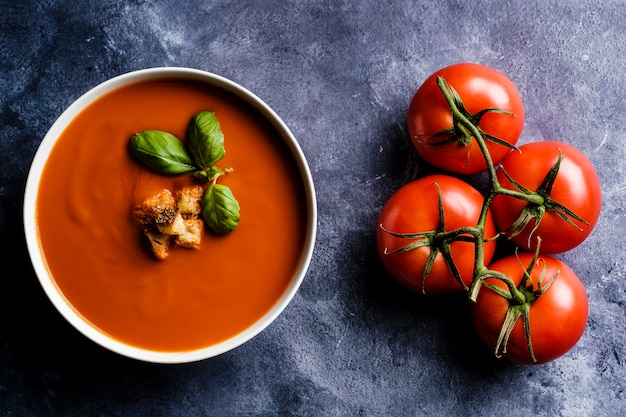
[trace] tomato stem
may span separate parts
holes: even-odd
[[[462,101],[456,92],[441,75],[437,79],[437,84],[449,105],[451,109],[455,128],[458,128],[468,136],[467,131],[471,133],[479,146],[485,160],[489,173],[492,188],[496,188],[497,182],[497,178],[495,178],[495,173],[493,161],[486,145],[481,129],[467,117],[465,111],[461,111]]]
[[[453,116],[453,131],[462,133],[466,140],[473,137],[480,149],[486,163],[490,186],[489,190],[486,194],[476,227],[463,228],[455,231],[446,232],[450,238],[461,236],[471,236],[475,243],[475,249],[474,272],[471,284],[467,290],[470,301],[476,302],[480,290],[484,287],[493,291],[508,300],[510,304],[498,339],[495,348],[495,355],[499,357],[506,352],[507,344],[511,333],[518,320],[522,317],[529,353],[532,361],[536,361],[531,341],[529,312],[531,306],[538,298],[552,283],[557,276],[552,277],[546,285],[542,285],[542,278],[538,284],[540,289],[533,290],[533,284],[530,279],[530,273],[536,264],[539,251],[540,242],[539,240],[533,261],[525,270],[524,280],[517,286],[509,276],[498,271],[490,270],[485,264],[485,256],[484,245],[486,241],[484,234],[485,226],[491,204],[496,195],[506,195],[528,202],[529,207],[544,208],[549,199],[549,189],[552,185],[558,166],[554,168],[544,182],[547,192],[531,192],[520,186],[515,190],[510,190],[501,186],[496,175],[496,170],[484,137],[484,133],[478,126],[479,118],[469,118],[460,98],[454,89],[440,75],[437,79],[437,84],[449,105]],[[487,282],[488,278],[499,280],[506,285],[505,289]],[[522,229],[529,221],[522,218]],[[494,109],[487,109],[482,112],[490,111]],[[531,217],[532,212],[527,217]]]
[[[554,211],[560,216],[571,222],[570,218],[581,221],[579,217],[550,198],[550,192],[560,165],[561,157],[547,175],[539,189],[534,192],[526,189],[518,183],[503,170],[504,175],[513,185],[515,189],[509,189],[502,187],[496,174],[496,169],[487,144],[487,140],[516,149],[513,145],[485,133],[478,125],[482,116],[488,112],[513,114],[499,109],[486,109],[473,115],[469,114],[457,92],[441,76],[437,78],[437,84],[449,105],[452,114],[453,126],[435,135],[448,137],[443,142],[455,141],[461,145],[472,146],[472,138],[479,147],[486,164],[490,186],[485,196],[476,225],[445,231],[444,222],[444,210],[440,187],[436,182],[438,197],[438,225],[435,231],[416,233],[395,233],[379,225],[382,230],[396,237],[411,240],[407,244],[391,252],[384,251],[387,255],[414,250],[426,246],[430,248],[430,254],[425,264],[422,276],[422,290],[425,291],[425,281],[433,266],[436,258],[441,255],[453,276],[467,292],[470,302],[476,302],[482,288],[493,291],[507,300],[509,305],[495,348],[495,354],[499,357],[506,353],[507,344],[512,331],[518,320],[522,318],[529,353],[532,360],[536,361],[530,335],[530,307],[553,283],[558,273],[553,276],[544,285],[545,266],[537,283],[532,282],[531,273],[537,265],[541,241],[538,239],[534,256],[531,263],[525,267],[520,265],[524,272],[523,278],[517,286],[512,278],[505,274],[488,268],[485,264],[485,244],[498,238],[499,234],[492,236],[485,236],[485,227],[489,214],[489,209],[495,197],[500,195],[513,197],[527,202],[527,206],[523,214],[513,226],[502,234],[519,233],[534,219],[536,228],[546,210]],[[474,243],[474,266],[472,280],[469,287],[463,282],[451,254],[451,244],[457,241]],[[493,284],[489,279],[500,281],[504,286]]]

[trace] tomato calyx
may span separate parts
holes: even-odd
[[[530,247],[531,241],[534,234],[543,219],[546,212],[551,212],[556,214],[569,225],[581,231],[584,230],[573,221],[575,220],[584,224],[589,225],[589,223],[565,206],[557,202],[550,196],[563,158],[562,151],[558,149],[559,155],[558,159],[546,175],[537,190],[533,192],[524,187],[507,173],[503,166],[498,167],[508,180],[521,194],[513,194],[518,198],[526,200],[527,204],[518,217],[509,228],[501,232],[511,239],[520,234],[533,221],[534,223],[528,237],[528,246]],[[500,186],[496,193],[512,195]]]
[[[509,115],[515,117],[515,114],[498,108],[486,108],[472,115],[466,108],[463,101],[456,90],[440,75],[437,79],[437,84],[451,108],[453,122],[451,127],[431,135],[418,136],[414,139],[421,144],[433,146],[441,146],[456,143],[460,146],[464,147],[468,147],[468,161],[467,165],[469,165],[469,154],[472,144],[472,139],[476,137],[476,131],[477,129],[483,139],[508,147],[512,149],[517,149],[514,145],[504,140],[487,133],[478,126],[483,116],[489,113],[495,113]],[[437,141],[427,141],[424,139],[436,139],[438,138],[444,138]]]
[[[540,238],[538,238],[537,248],[530,263],[525,267],[520,263],[520,267],[524,268],[523,278],[517,286],[512,285],[510,278],[506,275],[492,274],[491,278],[501,279],[507,284],[509,290],[488,282],[481,282],[482,286],[487,288],[495,292],[509,301],[509,305],[495,347],[495,356],[499,358],[507,353],[507,345],[511,334],[518,320],[522,320],[524,332],[529,354],[532,362],[537,361],[534,351],[531,338],[530,310],[534,302],[538,300],[540,296],[548,290],[557,277],[560,271],[558,271],[545,282],[546,278],[546,265],[544,260],[539,255]],[[534,283],[530,273],[541,263],[543,264],[543,268],[538,279]]]
[[[476,242],[474,235],[481,232],[475,228],[461,228],[450,231],[445,231],[444,220],[444,208],[441,193],[441,189],[438,183],[434,181],[437,190],[438,200],[438,225],[436,229],[432,231],[415,233],[399,233],[386,229],[381,223],[379,226],[383,231],[395,237],[403,239],[412,240],[412,242],[392,251],[383,250],[385,255],[392,255],[398,253],[406,252],[424,247],[430,247],[430,252],[422,274],[422,293],[426,295],[425,283],[428,276],[431,271],[436,259],[440,254],[444,259],[446,265],[457,282],[467,291],[468,287],[462,280],[459,270],[452,257],[451,250],[451,244],[456,241]]]

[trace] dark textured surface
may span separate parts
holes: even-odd
[[[625,95],[626,9],[621,1],[561,0],[540,2],[464,0],[432,1],[184,1],[172,0],[112,2],[106,1],[0,0],[0,265],[0,416],[424,416],[626,416],[625,263],[626,120],[623,103]],[[156,66],[185,66],[214,72],[240,83],[270,104],[293,131],[307,156],[318,192],[319,221],[318,240],[310,269],[298,294],[277,321],[253,340],[231,352],[203,362],[179,366],[141,364],[101,350],[64,322],[42,293],[28,259],[22,234],[21,197],[32,157],[50,125],[73,100],[102,81],[127,71]],[[544,366],[522,367],[492,359],[470,330],[463,300],[419,300],[390,282],[375,254],[375,222],[383,203],[399,186],[428,170],[412,150],[405,127],[406,108],[414,91],[430,72],[459,60],[479,62],[504,72],[518,85],[526,106],[527,119],[522,141],[564,140],[583,150],[597,167],[605,196],[601,221],[586,244],[560,256],[580,275],[590,294],[589,326],[578,345],[567,356]]]

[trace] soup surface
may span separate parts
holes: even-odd
[[[102,331],[121,341],[141,348],[159,351],[187,351],[216,344],[251,326],[273,307],[292,280],[303,248],[307,215],[302,181],[293,158],[277,132],[251,106],[217,89],[190,82],[159,80],[138,83],[115,90],[92,104],[75,118],[56,143],[44,168],[37,200],[37,216],[40,239],[48,269],[58,287],[77,312]],[[139,226],[131,217],[132,207],[162,188],[174,190],[194,183],[189,174],[167,178],[153,172],[129,154],[126,144],[133,133],[149,129],[168,131],[184,141],[188,121],[201,110],[214,110],[223,130],[226,155],[217,165],[222,168],[232,167],[234,171],[218,180],[231,188],[241,207],[241,219],[235,232],[222,236],[211,234],[206,226],[199,250],[172,247],[166,260],[155,259]]]

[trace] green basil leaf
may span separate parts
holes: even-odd
[[[196,170],[194,163],[187,151],[184,144],[172,134],[163,131],[155,130],[146,130],[135,134],[129,140],[128,147],[131,154],[143,162],[149,167],[160,174],[167,175],[176,175],[191,172]]]
[[[204,219],[210,228],[215,232],[219,234],[226,234],[231,232],[236,228],[240,218],[240,207],[231,190],[228,186],[221,184],[212,184],[205,190],[202,200],[202,214]]]
[[[201,168],[208,168],[224,157],[225,152],[224,143],[224,136],[219,123],[214,112],[208,111],[204,111],[195,115],[191,120],[188,126],[188,143],[189,151],[196,165]]]

